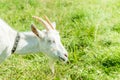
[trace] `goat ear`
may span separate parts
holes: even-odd
[[[54,28],[55,30],[56,28],[56,22],[53,22],[52,25]]]
[[[35,25],[31,24],[31,29],[34,34],[38,37],[42,39],[43,37],[43,33],[36,28]]]

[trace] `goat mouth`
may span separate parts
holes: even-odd
[[[63,61],[65,61],[65,59],[59,56],[59,59]]]

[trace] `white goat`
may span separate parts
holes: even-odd
[[[14,52],[18,54],[22,54],[33,53],[40,52],[44,53],[50,57],[50,68],[54,74],[54,63],[57,59],[58,60],[62,61],[67,62],[68,58],[68,55],[66,50],[61,43],[59,33],[55,28],[56,27],[56,23],[55,22],[51,23],[49,19],[45,16],[45,20],[43,20],[43,19],[36,16],[33,16],[33,18],[34,18],[41,22],[45,26],[46,30],[41,30],[43,31],[38,30],[32,23],[31,28],[32,32],[19,32],[19,33],[11,28],[10,26],[1,19],[0,20],[0,64],[3,61]]]

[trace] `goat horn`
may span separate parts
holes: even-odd
[[[54,28],[51,23],[48,17],[47,16],[43,16],[45,17],[45,19],[52,29],[54,30]]]
[[[43,24],[44,24],[44,26],[48,32],[50,30],[49,26],[48,28],[49,25],[46,21],[41,18],[37,17],[38,16],[33,16],[33,18],[37,19],[37,20]]]

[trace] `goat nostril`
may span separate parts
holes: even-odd
[[[64,56],[68,57],[65,53]]]

